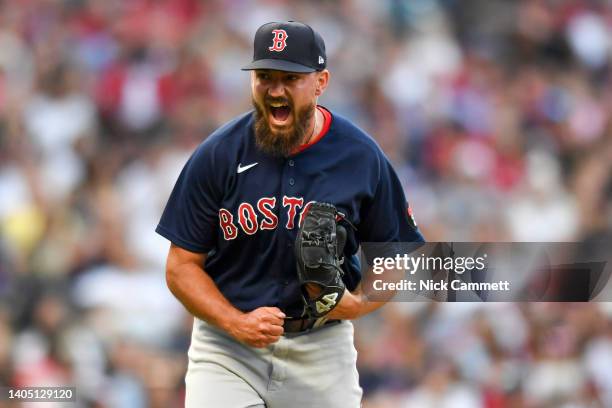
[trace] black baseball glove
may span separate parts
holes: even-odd
[[[298,233],[295,246],[298,276],[303,299],[305,306],[305,314],[309,317],[319,318],[324,316],[336,307],[345,292],[345,285],[342,279],[343,271],[341,267],[343,260],[343,250],[346,240],[347,233],[345,228],[337,223],[338,212],[333,204],[313,202],[309,208]],[[319,288],[314,290],[318,294],[311,296],[306,286],[310,286],[310,292],[313,293],[313,288]]]

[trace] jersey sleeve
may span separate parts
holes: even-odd
[[[364,202],[361,212],[361,221],[357,231],[361,242],[424,242],[425,240],[415,223],[400,180],[386,157],[380,151],[378,163],[379,168],[376,187],[374,196]]]
[[[210,150],[204,144],[199,146],[183,168],[179,176],[164,210],[156,231],[176,245],[190,251],[200,253],[206,253],[214,248],[217,236],[218,205],[220,197],[214,181],[214,160]]]

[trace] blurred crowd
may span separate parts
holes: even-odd
[[[326,43],[332,82],[320,103],[353,120],[374,136],[399,172],[419,226],[428,241],[583,241],[604,255],[612,249],[612,3],[605,0],[317,0],[313,1],[259,0],[0,0],[0,385],[24,386],[74,384],[82,407],[180,407],[192,320],[165,287],[164,264],[169,243],[153,232],[176,177],[192,150],[218,126],[250,107],[249,76],[238,68],[251,60],[253,33],[263,22],[293,19],[305,21],[322,33]],[[355,324],[365,407],[612,407],[612,308],[606,303],[572,304],[393,304]]]

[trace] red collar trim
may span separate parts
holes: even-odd
[[[310,141],[309,143],[301,145],[291,154],[295,155],[302,152],[315,144],[321,140],[327,133],[331,125],[332,120],[332,116],[330,112],[325,108],[321,106],[317,106],[317,109],[323,114],[324,120],[323,126],[319,134]]]

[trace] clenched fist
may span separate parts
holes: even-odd
[[[284,331],[283,326],[285,315],[278,307],[260,307],[250,312],[240,315],[237,320],[233,323],[232,328],[229,333],[231,335],[239,341],[253,347],[262,348],[278,341]]]

